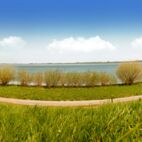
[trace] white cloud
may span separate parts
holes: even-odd
[[[26,45],[26,42],[20,37],[14,36],[10,36],[6,38],[5,38],[0,41],[0,46],[3,47],[22,47]]]
[[[44,63],[51,62],[80,62],[85,61],[83,62],[92,61],[108,61],[125,60],[129,60],[142,59],[141,53],[142,53],[142,41],[142,37],[136,39],[131,42],[127,40],[126,41],[125,43],[121,41],[118,42],[122,43],[119,45],[115,43],[115,45],[113,44],[109,41],[105,40],[98,36],[88,38],[80,37],[75,38],[73,37],[65,38],[61,40],[57,39],[47,43],[47,39],[44,38],[39,40],[35,39],[27,42],[22,37],[14,36],[10,36],[1,40],[0,41],[0,62],[15,62],[24,63],[35,62],[33,63],[40,62]],[[117,47],[114,46],[116,45]],[[139,48],[134,48],[137,47]]]
[[[131,42],[132,47],[137,48],[142,48],[142,37],[138,38],[137,38]]]
[[[105,40],[98,36],[94,37],[86,38],[81,37],[75,38],[74,37],[66,38],[62,40],[54,40],[48,43],[47,42],[46,40],[35,41],[35,40],[28,42],[27,42],[20,37],[14,36],[9,36],[11,37],[3,38],[0,42],[0,47],[4,47],[5,48],[0,48],[0,62],[27,62],[25,63],[32,62],[41,62],[45,63],[50,62],[62,62],[91,61],[97,61],[112,60],[115,56],[117,51],[114,45],[110,42]],[[19,48],[22,47],[24,48]]]
[[[86,38],[79,37],[77,38],[69,37],[71,38],[66,38],[62,40],[55,40],[49,44],[47,48],[48,48],[49,51],[64,53],[65,52],[82,52],[86,53],[98,51],[109,50],[111,51],[115,49],[115,46],[111,43],[108,41],[104,40],[98,36],[94,37]]]

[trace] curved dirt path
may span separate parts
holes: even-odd
[[[112,103],[123,102],[128,102],[133,101],[140,100],[142,99],[142,95],[138,96],[134,96],[121,98],[108,99],[100,100],[90,100],[74,101],[49,101],[33,100],[26,100],[22,99],[6,98],[0,97],[0,102],[5,103],[15,104],[26,105],[30,105],[45,106],[60,106],[64,107],[75,106],[91,106],[100,105]]]

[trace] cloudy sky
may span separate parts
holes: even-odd
[[[58,62],[62,62],[103,61],[137,60],[142,60],[142,0],[0,0],[0,63],[39,63]]]

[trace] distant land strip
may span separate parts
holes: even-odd
[[[35,63],[37,62],[33,63],[0,63],[0,65],[6,64],[19,65],[42,65],[57,64],[98,64],[111,63],[109,64],[113,63],[117,63],[132,62],[136,62],[134,61],[138,62],[142,62],[142,60],[125,60],[123,61],[96,61],[88,62],[90,61],[86,62],[88,61],[84,62],[55,62],[51,63],[53,62],[41,63]]]

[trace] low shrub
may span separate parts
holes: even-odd
[[[6,85],[11,81],[14,79],[15,75],[15,71],[13,67],[9,65],[1,65],[0,68],[0,81],[1,85]]]
[[[100,72],[99,75],[99,81],[100,85],[105,86],[103,85],[108,85],[115,84],[117,82],[115,77],[112,75],[108,73],[104,72]]]
[[[60,75],[59,86],[63,87],[66,86],[66,73],[64,72],[60,72]]]
[[[48,71],[44,73],[44,80],[47,87],[55,87],[59,85],[60,80],[61,76],[61,72],[57,71]]]
[[[142,64],[138,62],[126,62],[128,63],[124,63],[120,64],[118,68],[117,69],[116,73],[118,77],[122,82],[122,83],[130,85],[134,83],[139,82],[142,80]]]
[[[98,85],[99,81],[98,83],[99,79],[98,81],[99,77],[97,72],[88,72],[90,71],[83,73],[83,84],[88,87],[92,87]]]
[[[82,86],[83,82],[82,78],[83,80],[82,76],[83,78],[82,73],[72,72],[68,72],[70,73],[66,73],[65,78],[65,82],[66,86],[75,87],[77,87]]]
[[[33,81],[34,85],[38,86],[42,86],[43,82],[43,73],[39,72],[37,72],[33,74]]]
[[[18,80],[22,86],[28,86],[29,84],[32,80],[32,75],[28,72],[24,70],[22,70],[18,72]]]

